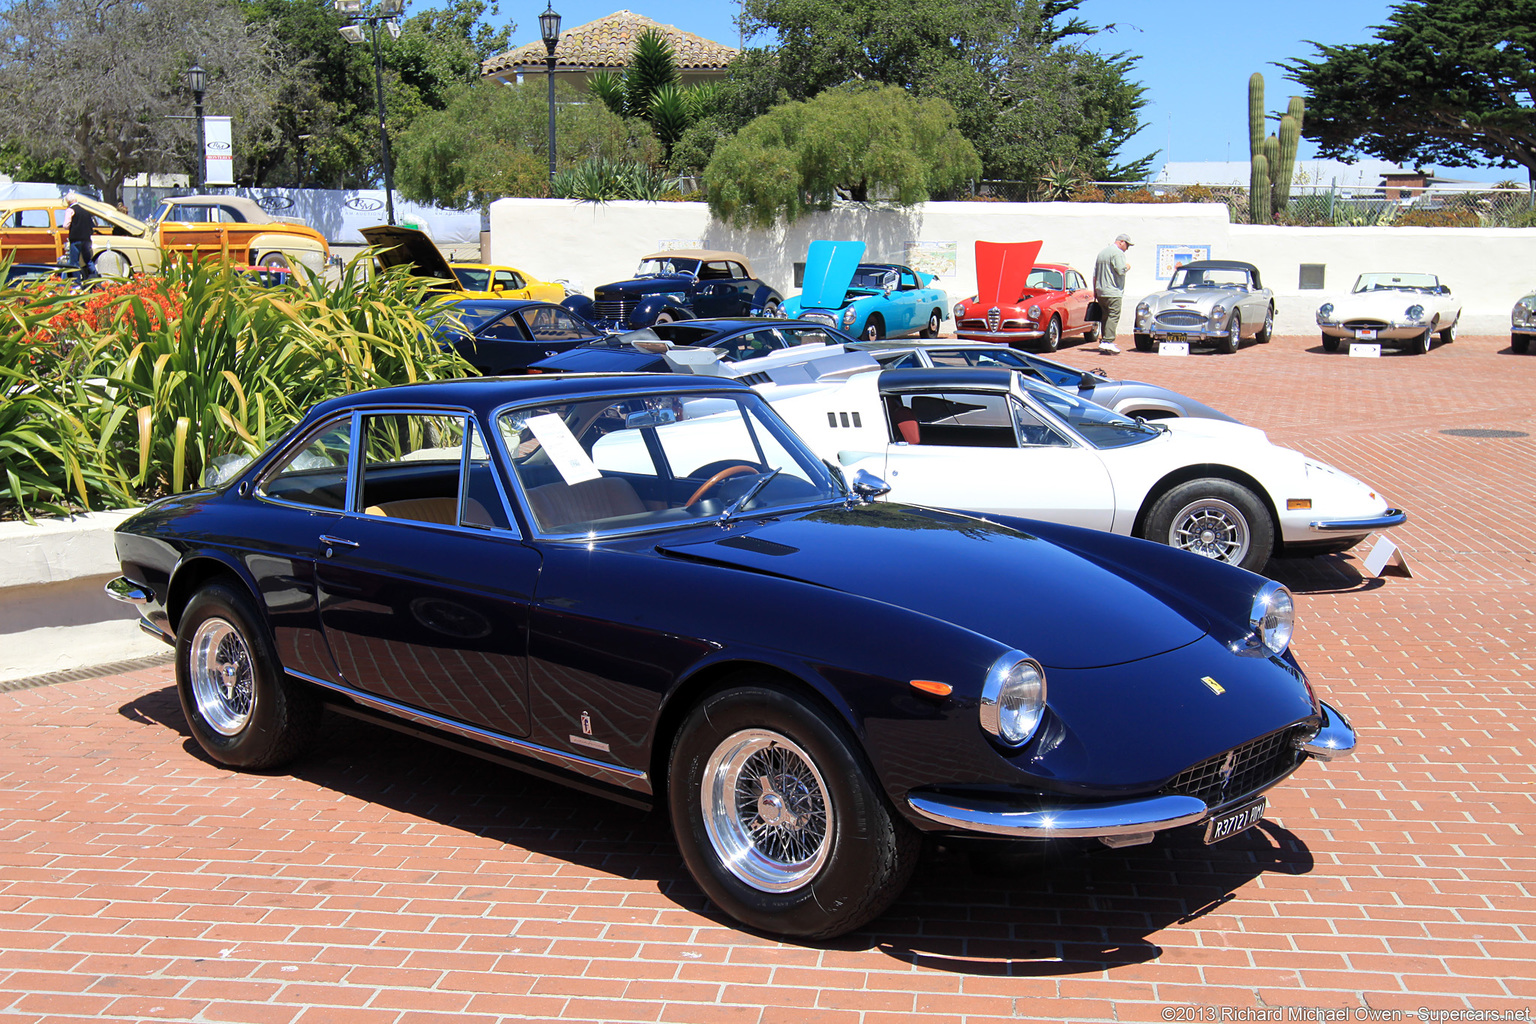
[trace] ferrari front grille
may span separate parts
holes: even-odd
[[[1175,776],[1161,790],[1162,794],[1194,796],[1214,807],[1236,798],[1264,789],[1293,770],[1305,756],[1294,743],[1302,727],[1294,726],[1246,743],[1198,763]]]

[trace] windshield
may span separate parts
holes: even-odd
[[[755,392],[679,393],[622,397],[607,396],[502,412],[497,423],[520,487],[541,533],[582,536],[665,528],[776,509],[842,501],[844,488]]]
[[[1249,282],[1247,270],[1234,268],[1202,267],[1185,266],[1176,269],[1169,285],[1170,289],[1191,288],[1246,287]]]
[[[637,278],[686,274],[697,276],[699,260],[694,259],[668,258],[666,259],[648,259],[641,261],[634,275]]]
[[[1373,273],[1360,275],[1353,289],[1353,293],[1387,290],[1422,292],[1433,291],[1439,284],[1437,276],[1432,274],[1412,273],[1406,274]]]
[[[456,304],[445,317],[455,317],[470,331],[474,331],[509,312],[506,305],[487,305],[468,302]]]
[[[1129,418],[1057,388],[1021,377],[1016,378],[1026,394],[1063,420],[1097,448],[1106,449],[1122,447],[1142,443],[1164,433],[1162,428]]]
[[[1036,267],[1031,270],[1025,282],[1025,289],[1030,290],[1063,290],[1063,276],[1062,271],[1050,268]]]

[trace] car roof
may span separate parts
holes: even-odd
[[[512,402],[548,400],[566,401],[617,394],[669,393],[684,390],[751,391],[748,386],[729,378],[672,374],[597,374],[546,374],[506,377],[479,377],[401,385],[363,391],[327,400],[312,408],[308,420],[323,418],[344,410],[415,405],[465,407],[484,414]]]
[[[880,390],[895,389],[968,388],[1004,391],[1011,390],[1017,373],[1014,369],[1005,367],[974,367],[952,368],[909,368],[884,370],[880,372],[879,384]]]
[[[642,260],[662,260],[677,257],[704,261],[711,260],[733,260],[741,263],[751,278],[756,276],[749,259],[739,252],[719,250],[689,248],[654,252],[641,257]]]
[[[162,199],[163,203],[174,206],[201,207],[209,208],[221,206],[228,206],[240,211],[249,223],[265,223],[274,222],[274,218],[255,201],[245,197],[233,196],[221,196],[195,195],[193,196],[169,196]]]
[[[482,298],[467,296],[451,300],[451,305],[458,307],[471,306],[486,307],[513,310],[531,306],[557,306],[567,313],[571,311],[562,306],[542,300],[523,299]]]

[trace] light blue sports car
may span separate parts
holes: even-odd
[[[784,316],[822,323],[856,337],[870,340],[915,334],[937,338],[942,324],[948,317],[949,301],[944,290],[930,286],[934,275],[916,273],[909,267],[897,264],[860,262],[866,247],[864,242],[818,240],[809,245],[802,294],[790,297],[783,305]]]

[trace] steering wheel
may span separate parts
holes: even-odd
[[[704,495],[722,481],[731,477],[745,473],[756,474],[762,472],[757,466],[749,464],[737,464],[720,470],[712,475],[702,484],[698,488],[688,500],[684,506],[692,506],[701,500]]]

